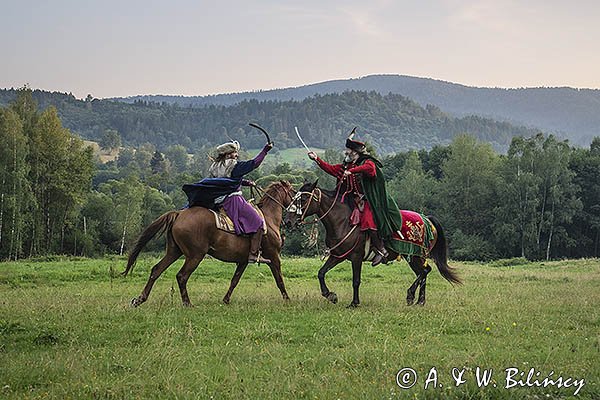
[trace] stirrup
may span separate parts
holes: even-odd
[[[261,263],[270,264],[271,262],[271,260],[269,259],[263,258],[261,254],[259,253],[258,255],[254,255],[250,254],[248,258],[248,264],[252,264],[256,263],[260,264]]]
[[[389,254],[384,248],[384,252],[379,251],[381,250],[375,249],[375,256],[372,262],[371,266],[374,267],[382,263],[387,264],[387,258]]]

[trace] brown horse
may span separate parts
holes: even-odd
[[[184,255],[186,260],[177,275],[183,306],[191,306],[186,286],[189,278],[207,253],[220,261],[236,263],[237,267],[231,281],[229,289],[223,299],[224,304],[229,304],[231,295],[247,266],[250,241],[248,237],[240,236],[217,229],[214,216],[210,210],[202,207],[192,207],[184,210],[167,212],[154,221],[142,232],[129,256],[127,267],[122,274],[126,276],[132,269],[139,254],[145,245],[158,233],[166,233],[167,245],[166,254],[152,269],[149,279],[140,296],[131,300],[131,305],[136,307],[146,301],[156,280],[171,264]],[[279,181],[268,186],[258,204],[264,215],[267,227],[267,233],[262,242],[262,254],[272,261],[269,265],[276,283],[284,299],[289,300],[282,277],[280,253],[283,242],[280,232],[283,210],[290,204],[295,192],[290,183],[286,181]]]
[[[306,217],[316,214],[325,227],[326,233],[326,244],[329,249],[329,257],[321,268],[318,273],[321,290],[321,294],[333,303],[337,303],[337,295],[329,290],[325,282],[325,276],[327,272],[344,260],[352,261],[353,281],[353,299],[348,307],[356,307],[360,304],[359,293],[362,265],[365,258],[365,247],[366,235],[356,227],[350,224],[351,207],[336,200],[340,191],[334,192],[325,191],[317,187],[317,182],[303,185],[297,193],[288,210],[286,225],[298,227]],[[441,275],[450,282],[460,284],[460,280],[454,271],[447,263],[447,244],[442,226],[436,218],[429,216],[429,220],[435,227],[437,234],[429,254],[435,262]],[[426,278],[431,269],[424,257],[403,255],[416,275],[416,279],[407,292],[407,304],[411,306],[414,302],[416,289],[419,288],[419,296],[417,304],[424,305],[426,300]],[[388,259],[396,259],[399,255],[388,248],[390,255]]]

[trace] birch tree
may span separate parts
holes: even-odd
[[[24,228],[25,220],[24,211],[29,187],[27,183],[28,167],[26,163],[27,149],[27,139],[23,132],[23,126],[18,114],[11,109],[3,108],[0,112],[0,143],[4,144],[0,148],[0,250],[0,258],[16,259],[22,254],[22,232]]]

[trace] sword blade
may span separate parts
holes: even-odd
[[[297,127],[295,127],[295,131],[297,136],[298,137],[302,144],[308,152],[312,152],[311,151],[304,141],[301,137],[299,131]]]

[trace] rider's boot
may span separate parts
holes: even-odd
[[[253,234],[250,238],[250,250],[248,260],[248,264],[257,263],[264,263],[268,264],[272,261],[269,259],[263,258],[260,254],[260,250],[262,239],[263,234],[262,230],[260,230]]]
[[[375,250],[375,256],[372,262],[371,266],[376,266],[383,262],[383,263],[387,263],[387,258],[389,254],[384,245],[378,234],[376,230],[369,230],[369,232],[371,243]]]

